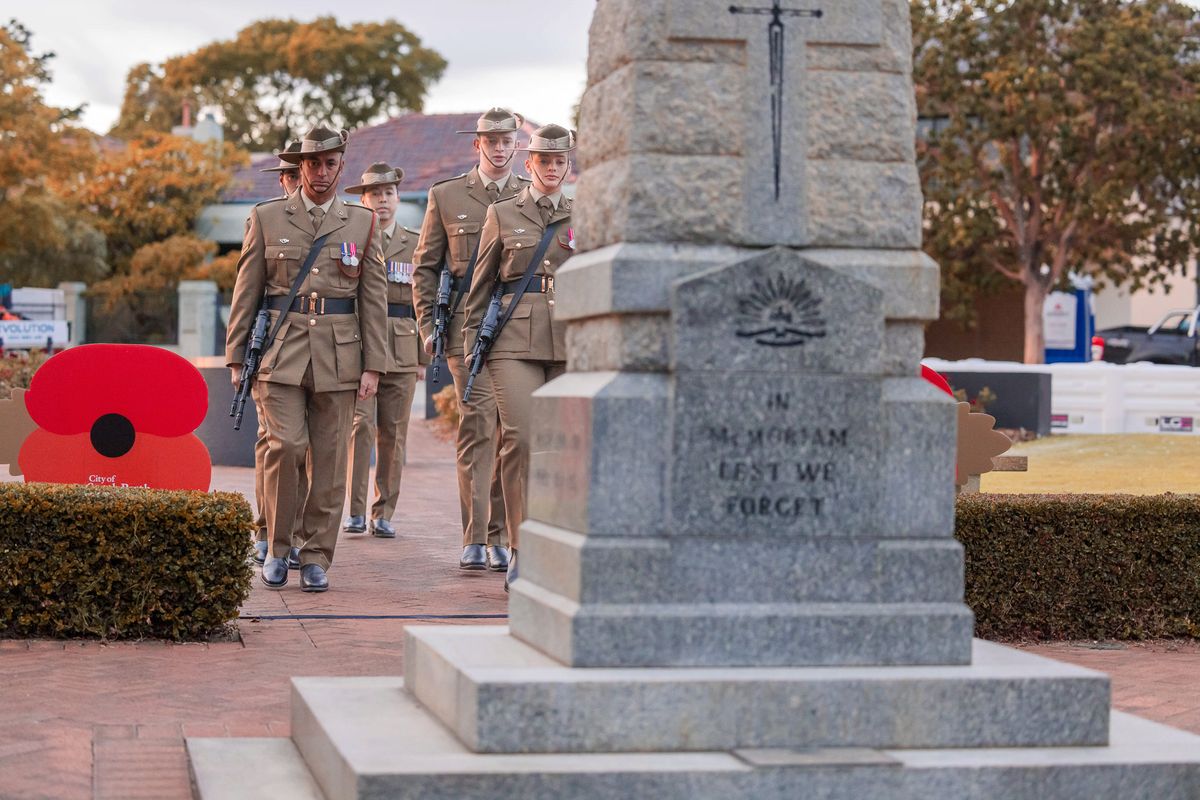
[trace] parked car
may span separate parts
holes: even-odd
[[[1200,342],[1197,338],[1197,322],[1200,311],[1199,307],[1192,309],[1171,310],[1154,325],[1148,328],[1139,326],[1123,326],[1099,331],[1093,339],[1093,354],[1107,362],[1120,364],[1142,362],[1178,365],[1200,366]]]

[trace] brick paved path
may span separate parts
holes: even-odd
[[[501,575],[458,571],[459,532],[451,446],[435,438],[419,418],[411,426],[409,463],[404,474],[403,505],[396,517],[400,536],[392,541],[343,534],[330,575],[332,590],[316,596],[299,592],[294,571],[288,588],[279,592],[266,591],[256,579],[239,625],[242,641],[208,644],[0,641],[0,800],[111,798],[173,800],[191,797],[183,736],[283,736],[289,733],[289,677],[296,675],[395,675],[402,671],[402,633],[410,615],[494,615],[506,612]],[[1031,650],[1112,673],[1117,707],[1200,732],[1200,646],[1158,643],[1106,651],[1060,644]],[[250,469],[217,469],[213,485],[253,495]]]

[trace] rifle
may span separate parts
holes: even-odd
[[[255,318],[248,344],[243,368],[230,411],[230,416],[235,418],[234,430],[240,430],[246,399],[249,394],[262,357],[269,321],[269,314],[264,301]]]
[[[434,330],[433,337],[434,347],[432,381],[436,383],[440,370],[440,364],[445,355],[447,329],[452,314],[450,306],[451,287],[452,281],[448,265],[444,264],[439,276],[439,282],[434,311]]]
[[[504,285],[498,281],[496,287],[493,292],[474,344],[469,377],[463,393],[463,404],[469,403],[471,393],[473,385],[494,342],[498,332],[502,298],[504,293]]]

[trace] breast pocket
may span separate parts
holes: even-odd
[[[358,268],[342,264],[342,245],[326,246],[324,255],[318,258],[314,263],[314,267],[320,267],[321,273],[326,273],[325,277],[332,286],[341,289],[352,289],[357,287],[358,278],[346,275],[342,268],[353,271],[361,269],[363,255],[360,250],[357,255],[360,260]]]
[[[480,223],[472,223],[463,222],[452,225],[448,231],[449,249],[452,260],[456,262],[468,262],[473,249],[473,242],[477,240],[481,227]]]
[[[397,370],[416,367],[418,363],[418,339],[415,321],[407,318],[392,318],[391,321],[392,369]]]
[[[333,327],[335,346],[335,354],[338,383],[347,383],[356,382],[361,378],[363,364],[361,338],[357,324],[348,321],[335,323]]]
[[[501,274],[504,280],[514,280],[523,274],[540,240],[540,236],[518,235],[503,238],[503,254]]]
[[[290,287],[298,274],[302,249],[298,246],[286,245],[277,245],[267,249],[266,253],[269,261],[271,281],[276,284]]]
[[[527,354],[531,348],[531,321],[532,301],[526,298],[524,302],[520,302],[505,325],[493,346],[492,351],[496,353],[519,354]]]

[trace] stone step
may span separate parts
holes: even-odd
[[[504,628],[416,626],[407,628],[405,686],[473,751],[495,753],[720,750],[754,747],[854,747],[893,748],[1049,746],[1101,745],[1107,741],[1110,683],[1103,674],[976,639],[971,666],[890,667],[583,669],[566,667],[507,633]]]
[[[277,800],[282,797],[291,800],[327,800],[291,739],[277,738],[190,738],[186,740],[195,787],[197,800]]]
[[[585,754],[575,753],[498,755],[472,753],[406,691],[397,678],[298,678],[294,679],[293,736],[329,800],[493,800],[498,797],[567,798],[574,800],[610,800],[651,797],[657,800],[723,800],[777,798],[924,800],[935,797],[959,800],[1122,800],[1194,800],[1200,796],[1200,737],[1114,712],[1109,747],[1008,748],[907,750],[847,748],[819,749],[747,749],[734,751]]]
[[[963,665],[969,663],[974,616],[963,602],[923,603],[682,603],[640,604],[578,603],[522,577],[513,583],[509,601],[510,624],[513,634],[566,664],[577,667],[747,667],[878,665]]]

